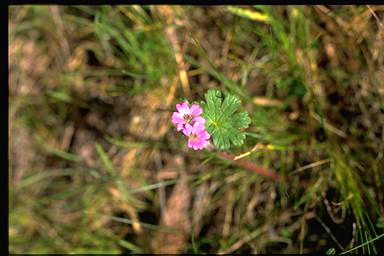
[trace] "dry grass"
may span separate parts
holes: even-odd
[[[384,53],[384,6],[338,6],[240,7],[252,11],[242,13],[225,7],[159,6],[14,6],[9,11],[9,167],[10,178],[9,247],[10,253],[151,253],[155,252],[214,253],[277,253],[342,252],[358,247],[352,252],[377,253],[384,248],[383,239],[377,239],[383,233],[384,205],[383,155],[384,149]],[[200,101],[209,87],[236,94],[242,98],[242,107],[249,112],[252,122],[245,144],[226,153],[240,160],[230,161],[215,151],[194,152],[187,149],[184,138],[176,132],[170,121],[174,105],[183,100]],[[279,181],[248,171],[249,162],[263,170],[273,170]],[[265,15],[268,19],[254,19],[254,13]]]

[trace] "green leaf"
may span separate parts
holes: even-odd
[[[218,90],[210,89],[205,95],[206,102],[202,102],[201,105],[203,109],[203,116],[206,120],[206,129],[212,136],[214,145],[219,149],[222,150],[228,149],[231,145],[239,146],[243,144],[246,136],[245,132],[241,130],[248,127],[251,121],[247,112],[243,112],[235,113],[238,108],[240,107],[241,103],[240,99],[236,95],[228,94],[223,101],[221,92]]]

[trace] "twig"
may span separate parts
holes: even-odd
[[[233,207],[234,203],[235,195],[233,190],[230,190],[230,192],[228,196],[227,207],[226,206],[225,216],[222,233],[223,237],[228,237],[228,236],[230,233],[231,224],[232,220]]]
[[[167,28],[165,29],[165,33],[174,51],[175,55],[175,57],[179,72],[179,77],[184,93],[187,97],[189,97],[191,93],[189,85],[188,76],[185,67],[185,63],[183,57],[182,51],[174,28],[173,26],[176,22],[176,18],[173,11],[171,7],[167,6],[159,6],[158,9],[159,13],[160,13],[166,18]]]
[[[303,250],[304,246],[303,247],[304,242],[305,232],[306,225],[305,218],[306,220],[305,215],[301,218],[300,223],[300,233],[299,237],[300,243],[299,253],[302,254],[303,254]],[[307,208],[307,204],[305,207]]]
[[[132,227],[136,234],[141,234],[142,232],[141,223],[140,225],[139,219],[135,210],[131,205],[127,204],[127,202],[123,200],[122,195],[120,191],[113,187],[110,187],[108,190],[112,197],[117,199],[119,201],[121,209],[125,210],[128,214],[132,220]]]
[[[65,29],[64,24],[61,17],[59,7],[57,6],[51,6],[49,7],[53,17],[54,22],[55,22],[58,29],[59,30],[57,30],[61,37],[60,44],[61,47],[64,52],[65,58],[68,59],[70,55],[70,49],[69,44],[67,38],[65,34]]]
[[[324,127],[328,130],[338,135],[343,138],[346,138],[347,136],[344,132],[336,128],[329,123],[324,119]],[[313,112],[311,112],[311,116],[315,119],[316,119],[321,125],[322,121],[320,117],[320,116]]]
[[[338,241],[334,236],[331,231],[321,219],[316,216],[318,215],[315,215],[315,219],[317,220],[330,236],[332,239],[338,246],[341,250],[344,250],[344,248]]]
[[[384,26],[376,14],[370,7],[371,6],[367,5],[368,8],[373,16],[374,16],[378,23],[382,30],[383,28],[384,30]]]
[[[241,239],[234,244],[229,248],[225,250],[217,252],[219,253],[217,254],[227,254],[231,253],[235,251],[245,244],[256,238],[258,236],[267,231],[269,225],[266,225],[254,231],[250,234]]]
[[[347,247],[347,248],[351,249],[353,246],[355,241],[356,229],[356,224],[354,221],[352,224],[353,231],[352,232],[352,238]]]
[[[322,160],[306,165],[299,168],[295,170],[290,174],[292,175],[298,173],[307,169],[315,167],[321,165],[330,161],[330,159],[325,159],[323,160]]]

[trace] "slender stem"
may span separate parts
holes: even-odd
[[[229,153],[225,152],[218,152],[219,156],[231,161],[235,164],[246,169],[257,173],[266,177],[268,177],[274,180],[275,181],[279,181],[281,180],[281,176],[280,176],[276,173],[275,172],[258,166],[254,163],[248,160],[245,160],[241,159],[235,160],[235,156]]]

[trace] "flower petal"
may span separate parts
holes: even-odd
[[[198,116],[192,119],[194,120],[191,121],[197,122],[203,124],[205,124],[206,120],[202,117],[200,116]]]
[[[181,107],[183,110],[184,114],[186,114],[190,115],[190,109],[188,103],[184,102]]]
[[[201,131],[203,132],[199,133],[199,138],[203,139],[204,140],[208,140],[210,138],[210,134],[206,131]]]
[[[194,146],[193,140],[189,139],[191,140],[188,140],[188,146],[189,148],[193,148]]]
[[[192,133],[194,134],[198,134],[205,130],[205,128],[204,124],[203,124],[199,122],[195,122],[192,129]]]
[[[187,123],[184,128],[183,131],[183,132],[186,136],[190,136],[191,133],[193,128],[190,124]]]
[[[194,149],[197,150],[201,149],[201,144],[197,142],[194,144]]]
[[[201,115],[203,111],[201,107],[198,105],[195,104],[191,106],[190,111],[191,115],[196,116],[197,116]]]
[[[184,129],[184,126],[185,122],[180,122],[179,124],[178,122],[177,130],[180,131]]]
[[[189,114],[189,108],[188,104],[184,102],[185,103],[177,104],[176,105],[176,109],[180,112],[181,116],[184,116],[185,114]]]
[[[172,117],[172,122],[175,124],[179,123],[184,122],[184,120],[179,112],[173,112]]]
[[[176,104],[176,109],[180,112],[181,112],[182,106],[182,104]]]
[[[199,148],[199,143],[195,141],[195,143],[193,143],[193,148],[194,150],[198,150]]]

